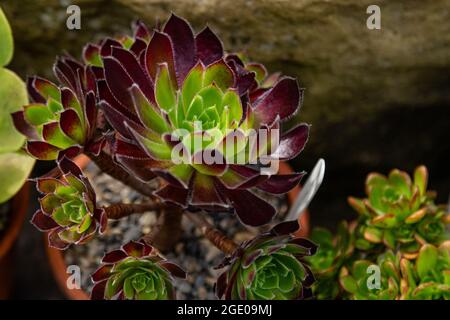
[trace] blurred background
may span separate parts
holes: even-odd
[[[151,26],[158,20],[165,21],[171,11],[189,20],[198,32],[206,23],[221,37],[228,51],[243,51],[253,60],[264,63],[270,72],[280,71],[288,75],[295,76],[306,90],[303,107],[294,120],[313,124],[308,145],[298,159],[291,163],[295,169],[310,171],[318,158],[325,158],[327,168],[324,182],[310,207],[312,225],[323,225],[334,229],[339,219],[355,217],[345,202],[348,195],[363,196],[365,175],[372,171],[387,173],[393,167],[411,172],[419,164],[426,164],[430,171],[431,189],[438,191],[438,202],[448,202],[450,186],[450,0],[444,0],[355,0],[132,0],[86,0],[82,1],[34,0],[0,0],[1,5],[12,26],[16,45],[14,59],[9,67],[23,77],[36,74],[54,79],[51,69],[55,57],[66,51],[76,57],[80,56],[83,44],[109,35],[130,33],[130,23],[138,17]],[[13,298],[49,299],[64,298],[55,285],[45,257],[41,233],[26,222],[16,245],[16,282]],[[81,7],[81,30],[68,30],[66,26],[66,7],[75,3]],[[381,9],[381,30],[370,30],[366,27],[367,7],[376,3]],[[43,174],[50,164],[37,163],[33,175]],[[30,217],[38,205],[32,200],[28,213]],[[36,194],[31,193],[31,199],[36,199]]]

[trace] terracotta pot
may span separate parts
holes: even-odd
[[[67,267],[65,263],[62,251],[49,247],[47,237],[45,234],[44,238],[47,253],[54,276],[60,288],[69,300],[85,300],[89,299],[89,295],[81,289],[69,289],[66,284],[67,280],[70,275],[66,273]],[[309,213],[306,209],[300,219],[301,229],[297,232],[296,236],[304,236],[308,235],[309,229]],[[75,158],[75,161],[80,168],[84,169],[91,160],[86,156],[82,155]],[[294,202],[301,189],[299,185],[288,193],[288,200],[291,205]],[[279,170],[281,174],[287,174],[294,172],[288,163],[281,162]]]
[[[26,182],[15,196],[10,200],[11,204],[11,209],[10,220],[6,229],[3,235],[0,239],[0,299],[6,299],[9,297],[12,285],[13,274],[14,270],[13,265],[13,252],[12,247],[19,234],[26,216],[29,199],[29,189],[30,187],[29,182]]]

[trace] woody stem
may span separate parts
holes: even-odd
[[[150,203],[134,204],[130,204],[118,203],[104,208],[108,218],[109,219],[117,220],[135,213],[143,213],[147,211],[151,211],[160,210],[164,207],[164,204],[155,202]]]
[[[205,237],[214,245],[219,249],[226,254],[231,254],[239,247],[234,241],[229,238],[223,233],[217,229],[204,218],[200,213],[196,213],[186,212],[186,216],[197,226]]]

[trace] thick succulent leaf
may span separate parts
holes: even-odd
[[[36,135],[25,120],[18,114],[12,118],[10,114],[17,111],[28,102],[25,85],[21,79],[13,72],[3,68],[0,68],[0,142],[0,153],[16,151],[23,145],[24,138],[14,127],[14,123],[18,130],[27,136],[32,137]],[[3,41],[1,33],[1,26],[0,27],[0,42]],[[2,13],[0,8],[0,25],[1,25]],[[0,45],[0,56],[3,49],[3,45]]]
[[[65,157],[59,161],[58,165],[61,170],[64,174],[69,174],[69,173],[75,176],[76,177],[80,177],[83,175],[81,170],[76,163],[69,159]]]
[[[99,46],[94,44],[88,43],[88,44],[84,46],[82,55],[85,62],[91,65],[102,67],[103,65],[100,54],[100,48]]]
[[[289,160],[295,158],[304,148],[308,140],[309,130],[309,125],[305,124],[300,124],[284,134],[283,135],[277,148],[271,156],[277,159],[284,160]]]
[[[61,113],[60,118],[60,127],[66,136],[77,142],[81,145],[83,145],[85,141],[86,137],[86,133],[83,126],[82,122],[77,112],[73,109],[66,109]]]
[[[187,275],[185,271],[182,268],[175,264],[170,262],[162,262],[161,261],[160,266],[166,269],[172,276],[177,277],[183,279],[185,279]]]
[[[191,68],[194,67],[196,55],[195,42],[193,32],[189,24],[184,20],[172,13],[164,28],[164,32],[169,35],[172,42],[174,55],[174,60],[177,73],[177,78],[179,86],[180,86]]]
[[[420,166],[415,169],[414,176],[414,185],[416,185],[419,189],[420,195],[424,195],[427,189],[428,177],[428,171],[426,167],[424,166]]]
[[[276,225],[271,229],[271,233],[275,234],[276,235],[285,235],[293,233],[299,230],[300,226],[297,219],[292,221],[287,221],[280,223]]]
[[[167,63],[163,63],[158,66],[158,71],[156,77],[155,92],[155,96],[158,106],[168,112],[173,108],[176,107],[176,93],[171,80],[169,71]]]
[[[155,195],[162,199],[164,201],[166,201],[180,206],[185,207],[187,206],[188,190],[180,188],[176,188],[176,187],[170,185],[166,185],[155,192]]]
[[[215,83],[220,89],[224,91],[229,88],[231,88],[234,84],[234,76],[232,71],[228,65],[227,65],[223,59],[222,59],[210,65],[206,68],[204,77],[204,81],[203,85],[206,86]]]
[[[201,207],[204,206],[216,206],[227,207],[227,204],[225,203],[215,187],[214,177],[209,176],[202,174],[196,173],[191,186],[191,195],[190,204]]]
[[[222,58],[223,56],[223,46],[221,41],[212,30],[208,27],[206,27],[197,35],[195,39],[198,59],[199,58],[204,65],[208,65]]]
[[[135,38],[139,38],[142,39],[147,42],[150,40],[151,34],[149,30],[145,24],[140,20],[138,20],[133,23],[134,35]]]
[[[52,145],[42,141],[27,141],[26,148],[28,153],[34,157],[40,160],[55,160],[57,157],[60,149]]]
[[[182,87],[182,92],[183,104],[186,113],[188,107],[190,106],[193,99],[196,94],[203,88],[204,69],[203,64],[199,63],[193,68],[192,68],[186,77]]]
[[[153,86],[152,80],[150,79],[133,54],[126,49],[114,47],[112,50],[112,56],[121,64],[123,68],[127,73],[133,80],[133,81],[140,89],[147,98],[148,99],[153,102],[155,101],[154,97]]]
[[[432,245],[426,244],[420,249],[418,259],[417,257],[416,264],[417,274],[421,279],[434,270],[438,259],[438,249]]]
[[[144,244],[139,242],[131,241],[126,244],[122,246],[122,250],[125,251],[128,256],[130,256],[138,258],[142,257],[144,252]]]
[[[129,93],[129,88],[133,85],[134,81],[130,77],[125,68],[116,58],[108,56],[103,59],[105,74],[105,79],[108,86],[115,99],[125,106],[131,106],[133,102]],[[117,80],[120,79],[120,81]]]
[[[102,263],[115,263],[124,259],[129,256],[122,250],[113,250],[113,251],[106,253],[102,259]]]
[[[104,300],[105,298],[104,294],[106,286],[107,280],[108,279],[105,279],[101,281],[96,283],[93,287],[91,293],[91,297],[90,295],[91,300]]]
[[[24,111],[20,110],[22,111],[17,111],[11,114],[14,126],[15,126],[16,130],[25,135],[28,139],[33,140],[37,140],[39,139],[39,135],[35,127],[32,126],[25,120]],[[23,138],[21,138],[21,145],[20,143],[21,146],[23,142]]]
[[[158,64],[163,63],[167,63],[169,69],[170,77],[173,82],[174,87],[178,88],[177,83],[177,79],[175,71],[173,47],[172,42],[168,35],[157,31],[155,31],[145,53],[145,63],[147,71],[151,78],[154,80],[156,79]]]
[[[64,134],[60,127],[60,123],[56,121],[57,122],[52,122],[48,123],[43,126],[42,135],[43,139],[47,142],[59,148],[64,149],[76,144],[76,142],[74,141],[66,135]]]
[[[270,222],[276,213],[275,209],[269,203],[257,196],[251,192],[246,190],[226,190],[225,193],[228,198],[229,199],[239,218],[244,224],[251,226],[258,226],[266,224]]]
[[[67,88],[62,88],[61,91],[61,102],[64,109],[71,109],[75,110],[78,116],[81,121],[81,123],[84,123],[84,120],[85,116],[81,106],[80,102],[73,91],[71,89]]]
[[[273,122],[278,116],[282,120],[295,114],[299,106],[303,92],[299,89],[297,81],[295,79],[286,77],[277,82],[274,87],[259,98],[254,105],[254,110],[258,118],[262,123],[269,124]]]
[[[267,71],[263,64],[257,63],[249,63],[245,65],[245,68],[248,70],[255,72],[256,76],[256,78],[255,78],[258,82],[262,82],[267,76]]]
[[[138,132],[127,123],[126,125],[131,134],[142,148],[147,154],[151,158],[158,161],[170,160],[172,157],[172,149],[163,141],[157,141],[146,138],[142,134]]]
[[[285,175],[274,175],[265,181],[257,185],[258,188],[266,192],[274,194],[283,194],[289,191],[299,184],[300,181],[305,174],[305,172],[299,172],[301,173],[296,173]]]
[[[7,65],[11,61],[13,54],[13,45],[14,47],[12,32],[11,28],[5,15],[3,11],[0,6],[0,67]]]
[[[170,130],[164,118],[160,113],[158,108],[150,101],[145,97],[143,93],[137,85],[133,84],[130,89],[130,93],[133,99],[134,107],[142,123],[149,129],[157,133],[162,134]]]
[[[48,231],[57,227],[58,227],[58,224],[49,216],[45,214],[40,210],[37,210],[34,214],[31,220],[31,222],[35,227],[41,231]]]
[[[33,86],[38,93],[47,101],[51,98],[56,101],[60,101],[61,98],[60,91],[57,85],[45,79],[37,77],[35,77],[32,82]]]
[[[30,104],[24,106],[24,116],[26,121],[31,124],[35,126],[39,126],[44,124],[55,119],[55,116],[47,106],[43,104]]]

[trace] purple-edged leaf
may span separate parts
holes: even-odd
[[[84,120],[84,116],[82,108],[80,103],[78,99],[71,89],[67,88],[62,88],[61,91],[61,101],[63,106],[65,110],[70,109],[74,109],[77,113],[79,117],[82,121]]]
[[[97,125],[97,110],[95,98],[95,95],[93,91],[91,91],[86,95],[85,104],[85,112],[86,118],[89,128],[89,136],[93,136],[91,135],[95,132]]]
[[[109,38],[105,38],[107,39],[103,40],[100,51],[101,56],[103,57],[110,56],[112,52],[112,48],[115,47],[122,47],[122,44],[118,41],[114,39]]]
[[[261,177],[260,172],[245,166],[235,165],[229,165],[228,169],[224,173],[220,178],[220,181],[229,189],[235,189],[241,187],[249,182],[253,182],[252,183],[258,179],[258,177]],[[267,177],[262,177],[265,178]]]
[[[147,43],[143,40],[138,38],[137,37],[129,50],[135,55],[138,60],[140,65],[143,67],[145,67],[145,65],[141,64],[139,60],[139,58],[143,52],[145,52],[146,47],[147,49]]]
[[[264,65],[263,65],[259,63],[249,63],[244,67],[248,70],[255,72],[256,76],[256,80],[259,82],[262,82],[267,76],[267,70]]]
[[[35,127],[31,126],[25,119],[24,115],[24,111],[18,111],[11,114],[15,128],[29,139],[35,140],[39,139],[39,136],[37,131]]]
[[[40,160],[55,160],[57,157],[60,149],[56,147],[45,142],[39,141],[27,141],[26,148],[28,153],[34,157]]]
[[[82,53],[84,61],[89,64],[96,66],[102,66],[102,63],[100,55],[100,47],[97,45],[90,43],[88,43],[83,49],[83,53]]]
[[[156,175],[162,178],[172,185],[179,188],[188,188],[189,182],[194,171],[190,165],[186,164],[180,164],[178,165],[174,165],[169,168],[154,168],[153,171]]]
[[[33,85],[37,92],[46,100],[50,98],[54,99],[55,101],[59,101],[60,99],[60,92],[58,86],[53,83],[45,79],[37,77],[35,77],[33,83]]]
[[[122,246],[122,250],[126,252],[128,256],[139,258],[143,256],[144,244],[143,244],[139,242],[131,241],[126,244]]]
[[[116,58],[108,56],[108,57],[103,58],[105,77],[105,79],[110,90],[115,99],[125,106],[131,106],[133,103],[128,91],[134,82],[133,81],[127,72],[125,68]]]
[[[36,182],[36,187],[39,193],[52,193],[57,189],[55,188],[63,185],[63,184],[60,180],[53,178],[38,178]]]
[[[170,185],[166,185],[155,192],[154,194],[163,200],[186,208],[188,195],[188,190],[180,188],[177,188]]]
[[[177,79],[180,87],[183,81],[190,69],[194,66],[196,55],[195,42],[193,32],[189,24],[183,19],[173,14],[172,13],[164,28],[164,32],[169,35],[172,42],[174,55],[174,60],[177,73]]]
[[[58,224],[49,216],[45,214],[40,210],[37,210],[34,214],[31,220],[31,222],[35,227],[41,231],[48,231],[57,227],[58,227]]]
[[[159,264],[161,265],[161,267],[165,268],[172,276],[177,277],[182,279],[186,279],[187,274],[186,273],[182,268],[175,264],[170,262],[163,262]]]
[[[133,23],[134,35],[135,38],[139,38],[142,39],[147,42],[150,40],[151,34],[151,33],[147,27],[141,20],[138,20]]]
[[[66,136],[62,131],[60,127],[60,123],[56,121],[55,122],[51,122],[44,125],[42,131],[42,136],[45,141],[59,148],[64,149],[71,146],[72,145],[77,143],[73,141],[73,140]]]
[[[102,110],[109,124],[121,135],[126,138],[131,139],[132,137],[129,131],[125,125],[125,121],[131,122],[132,120],[128,118],[122,113],[115,108],[110,105],[107,101],[103,100],[99,102],[99,106]]]
[[[60,115],[60,126],[63,132],[70,138],[82,145],[84,144],[86,137],[86,132],[85,132],[80,118],[77,113],[74,109],[65,109]]]
[[[241,221],[245,224],[251,226],[260,226],[269,223],[272,219],[276,213],[276,212],[272,205],[267,202],[249,191],[245,190],[224,190],[226,195],[230,201],[238,216]]]
[[[171,81],[167,63],[163,63],[158,65],[158,71],[156,76],[155,87],[155,96],[158,106],[168,112],[176,105],[176,94],[175,89],[172,84],[172,79]]]
[[[101,261],[103,263],[115,263],[124,259],[128,256],[123,250],[114,250],[105,254]]]
[[[223,59],[221,59],[210,65],[206,68],[204,78],[203,87],[211,84],[214,82],[220,89],[225,90],[233,86],[234,84],[234,77],[233,72]]]
[[[64,158],[60,160],[58,165],[64,175],[65,174],[71,173],[72,174],[76,177],[80,177],[83,176],[81,169],[71,160],[66,157],[64,157]]]
[[[55,63],[53,67],[53,69],[54,73],[60,82],[69,87],[73,89],[77,89],[77,83],[76,76],[71,68],[69,67],[64,58],[58,58]]]
[[[145,53],[145,62],[146,68],[151,78],[155,81],[157,72],[158,64],[161,63],[167,63],[169,70],[171,78],[175,87],[177,87],[176,76],[174,64],[174,56],[172,43],[168,35],[155,31],[153,36],[149,44]]]
[[[289,160],[295,158],[304,148],[308,140],[309,132],[309,125],[305,124],[301,124],[296,127],[290,130],[282,136],[279,144],[276,150],[271,156],[276,159],[285,160]]]
[[[27,77],[26,83],[27,89],[27,91],[30,97],[32,102],[45,104],[46,103],[46,99],[38,92],[34,86],[34,82],[36,77]]]
[[[224,295],[227,285],[227,272],[223,272],[218,278],[216,283],[215,286],[216,295],[220,300],[223,295]]]
[[[48,240],[49,246],[60,250],[64,250],[67,249],[70,244],[62,240],[59,236],[59,229],[54,229],[48,233]]]
[[[257,258],[263,254],[263,250],[261,249],[257,249],[250,253],[248,253],[243,257],[242,266],[244,269],[249,267]]]
[[[57,161],[59,161],[65,157],[72,159],[74,158],[82,152],[83,148],[79,146],[75,145],[60,151],[57,158]]]
[[[198,152],[192,156],[192,166],[199,172],[206,175],[216,176],[220,176],[224,174],[228,167],[225,160],[223,156],[219,151],[215,150],[211,150],[207,149],[208,150],[202,150]],[[208,162],[213,162],[209,165]]]
[[[124,156],[116,155],[116,161],[121,165],[131,174],[137,178],[141,181],[145,183],[150,181],[154,179],[156,175],[151,171],[155,166],[160,164],[157,161],[147,157],[146,159],[139,159],[131,158]]]
[[[309,240],[305,238],[296,238],[291,240],[290,239],[289,243],[295,244],[308,249],[310,250],[311,255],[314,255],[317,250],[318,246],[316,244]]]
[[[91,276],[93,282],[97,282],[108,278],[110,276],[110,272],[112,268],[112,265],[103,265],[97,269]]]
[[[191,187],[191,197],[190,204],[201,207],[207,205],[205,206],[222,207],[229,207],[223,200],[219,193],[216,189],[215,184],[215,178],[210,176],[205,175],[198,173],[196,173],[193,179]]]
[[[151,158],[158,161],[170,160],[172,157],[172,150],[166,143],[161,140],[159,141],[150,139],[142,134],[146,132],[139,132],[134,128],[133,128],[126,122],[126,126],[135,140],[147,154]]]
[[[127,50],[122,48],[114,47],[112,50],[112,56],[117,59],[117,60],[133,81],[141,90],[146,97],[152,102],[156,101],[154,98],[153,85],[152,80],[148,76],[144,70],[136,59],[134,55]],[[105,70],[106,75],[107,70]]]
[[[255,102],[254,107],[255,114],[262,123],[269,124],[275,120],[278,115],[282,120],[295,114],[300,104],[303,91],[301,91],[296,80],[295,79],[286,77],[277,82],[274,87],[263,95]]]
[[[103,300],[105,299],[104,294],[106,286],[107,280],[108,279],[105,279],[95,284],[93,288],[92,289],[90,299],[93,300]]]
[[[100,234],[103,234],[105,231],[107,227],[107,223],[108,219],[107,215],[104,209],[97,209],[96,212],[101,212],[98,214],[100,217],[98,220],[100,225],[100,229],[99,230]]]
[[[204,65],[208,65],[222,58],[223,56],[223,46],[221,41],[212,30],[208,27],[206,27],[195,37],[197,53],[198,58],[202,61]]]
[[[133,84],[129,90],[133,101],[134,107],[142,123],[149,129],[157,133],[161,134],[169,131],[166,121],[160,113],[158,108],[149,100],[147,98],[137,85]]]
[[[274,194],[283,194],[289,191],[299,184],[300,181],[305,174],[305,171],[300,173],[296,173],[285,175],[274,175],[258,185],[257,187],[262,190]]]
[[[286,221],[278,224],[271,229],[271,233],[275,234],[276,235],[285,235],[293,233],[299,230],[300,226],[297,219],[292,221]]]

